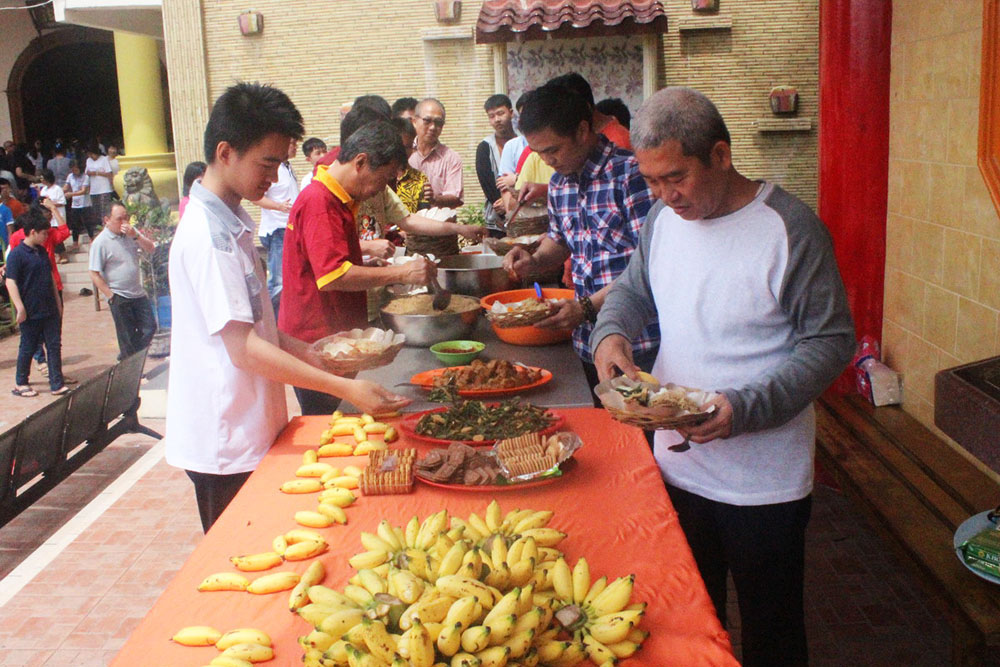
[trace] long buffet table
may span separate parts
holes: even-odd
[[[580,435],[586,445],[576,454],[577,464],[551,484],[493,494],[427,487],[418,481],[413,494],[363,497],[347,509],[348,523],[321,530],[332,546],[321,558],[328,570],[324,584],[341,590],[352,573],[346,559],[361,551],[360,532],[373,532],[382,517],[401,526],[413,515],[423,518],[443,508],[453,515],[467,517],[471,511],[481,515],[494,496],[505,512],[517,508],[550,509],[556,511],[550,525],[569,534],[560,546],[570,564],[585,555],[593,577],[636,574],[633,599],[650,603],[642,627],[652,632],[641,651],[622,665],[737,665],[726,633],[718,621],[642,433],[613,421],[604,410],[580,408],[559,410],[566,418],[566,427]],[[271,634],[275,644],[275,665],[300,665],[302,652],[295,639],[312,629],[287,608],[288,592],[259,596],[243,592],[198,593],[197,585],[208,574],[234,570],[228,557],[271,550],[271,539],[295,527],[294,511],[316,508],[316,494],[287,495],[278,491],[279,484],[293,477],[306,449],[315,447],[328,419],[320,417],[293,418],[247,483],[193,553],[111,664],[121,667],[146,665],[195,666],[207,664],[218,652],[213,647],[195,648],[178,646],[168,640],[180,627],[209,624],[224,632],[239,627],[257,627]],[[366,457],[322,459],[335,465],[364,465]],[[291,562],[273,570],[304,571],[311,561]],[[425,447],[402,439],[393,445]]]

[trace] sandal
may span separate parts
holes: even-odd
[[[69,385],[78,384],[78,380],[69,376],[64,375],[63,377],[63,381],[65,385]]]
[[[69,387],[64,384],[63,386],[58,389],[51,391],[51,394],[55,396],[60,396],[69,393],[70,391]]]
[[[11,390],[12,395],[22,397],[35,397],[39,395],[37,391],[29,387],[23,387],[15,386],[15,388]]]

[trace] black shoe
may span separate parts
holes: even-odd
[[[82,296],[89,296],[93,295],[93,291],[91,289],[84,287],[79,291],[79,295]]]

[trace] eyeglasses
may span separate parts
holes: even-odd
[[[444,126],[445,122],[444,118],[422,117],[418,117],[421,121],[429,125],[433,125],[440,128]]]

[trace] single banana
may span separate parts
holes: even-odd
[[[289,545],[304,541],[325,541],[325,536],[315,531],[301,528],[290,530],[284,534],[284,538]]]
[[[568,603],[572,603],[573,599],[573,588],[572,573],[565,559],[560,557],[556,562],[552,574],[553,586],[557,596]]]
[[[322,652],[327,650],[336,641],[335,637],[319,630],[314,630],[300,640],[300,644],[305,648],[315,648]]]
[[[361,423],[363,425],[374,423],[376,421],[374,417],[370,414],[366,413],[362,413],[360,417]]]
[[[505,516],[501,524],[501,531],[507,534],[512,534],[516,532],[514,529],[521,520],[534,513],[534,510],[528,509],[516,509],[508,512]]]
[[[482,661],[474,655],[465,651],[461,651],[452,656],[450,663],[447,663],[450,667],[480,667]],[[445,665],[446,663],[442,663],[440,664]]]
[[[411,604],[417,601],[421,596],[425,589],[424,581],[416,576],[408,570],[394,570],[389,576],[395,590],[395,595],[403,602],[407,604]]]
[[[383,440],[384,442],[389,443],[395,442],[398,438],[398,432],[395,427],[390,425],[386,429],[384,433]]]
[[[464,540],[459,540],[451,546],[441,559],[438,570],[439,576],[457,573],[462,564],[469,547],[468,543]]]
[[[360,623],[364,615],[362,609],[344,609],[331,614],[321,621],[318,629],[323,632],[334,637],[340,637],[348,631]]]
[[[282,563],[282,556],[275,552],[271,551],[257,554],[231,557],[230,560],[236,568],[242,571],[261,571],[270,569]]]
[[[321,501],[317,507],[317,512],[325,516],[334,522],[342,525],[347,523],[348,519],[344,509],[335,503],[329,503]]]
[[[500,645],[488,648],[475,654],[480,661],[481,667],[504,667],[507,663],[508,657],[512,649],[506,646]]]
[[[416,547],[416,539],[421,526],[419,519],[414,515],[406,524],[404,530],[404,542],[406,547]]]
[[[308,449],[303,452],[302,462],[305,464],[316,463],[318,460],[318,455],[316,450],[312,449]]]
[[[218,655],[209,662],[209,667],[253,667],[253,663],[247,660],[231,656],[222,655]]]
[[[362,545],[366,550],[373,551],[378,551],[391,552],[395,551],[392,544],[381,537],[379,535],[363,531],[360,535],[360,540]]]
[[[254,594],[268,594],[293,589],[300,579],[300,575],[293,572],[279,572],[274,574],[264,575],[257,578],[246,587],[247,591]]]
[[[343,468],[343,474],[348,476],[352,476],[356,478],[360,478],[363,473],[363,468],[356,466],[352,465],[348,465]]]
[[[252,628],[240,628],[225,633],[215,642],[215,646],[218,650],[223,651],[236,644],[249,643],[267,646],[273,646],[270,636],[265,632],[261,630]]]
[[[371,654],[383,661],[391,663],[396,652],[397,646],[395,638],[389,634],[384,624],[378,620],[374,620],[364,617],[362,621],[363,630],[362,635],[368,650]]]
[[[487,621],[484,620],[483,625],[490,628],[490,636],[489,643],[494,646],[502,644],[508,640],[512,635],[517,618],[514,614],[502,615]]]
[[[307,527],[316,528],[326,528],[334,524],[334,520],[326,515],[319,512],[303,510],[295,513],[294,520],[299,524]]]
[[[353,430],[353,435],[357,444],[367,440],[367,434],[363,428],[359,426],[355,426]]]
[[[302,478],[320,478],[326,473],[333,469],[332,465],[322,462],[315,462],[301,465],[296,471],[296,476]]]
[[[391,554],[385,551],[366,551],[355,555],[348,559],[349,564],[356,570],[366,569],[370,569],[387,562]]]
[[[373,441],[365,440],[358,443],[357,444],[352,452],[353,456],[363,456],[368,454],[373,451],[378,451],[387,449],[389,447],[385,443],[378,441]]]
[[[367,590],[373,595],[382,593],[386,593],[388,588],[387,581],[370,569],[362,569],[358,571],[358,576],[361,586]]]
[[[314,603],[340,607],[349,606],[354,606],[354,602],[344,594],[322,585],[314,585],[309,588],[308,595],[310,600]]]
[[[509,584],[515,586],[524,586],[530,583],[534,577],[535,569],[535,563],[534,559],[520,560],[510,569]]]
[[[524,632],[526,630],[537,630],[541,623],[544,612],[540,607],[533,607],[531,610],[518,616],[517,621],[514,627],[514,635]]]
[[[493,588],[477,580],[453,575],[447,575],[438,578],[434,585],[443,593],[457,598],[469,595],[476,596],[485,609],[492,609],[496,600],[493,595]]]
[[[363,427],[364,431],[369,434],[384,434],[389,427],[386,423],[373,421],[369,423],[366,423]]]
[[[566,537],[566,533],[552,528],[544,527],[539,527],[526,530],[521,535],[532,536],[539,547],[554,547]]]
[[[297,561],[309,559],[319,555],[327,550],[328,544],[325,540],[321,541],[304,541],[289,545],[285,551],[284,558],[288,561]]]
[[[572,601],[578,604],[582,603],[591,585],[589,566],[585,558],[581,557],[578,560],[572,571],[572,590],[573,588]]]
[[[376,530],[377,536],[389,545],[389,551],[398,551],[403,548],[403,544],[399,539],[391,523],[382,518]]]
[[[607,576],[603,576],[593,582],[584,598],[583,603],[585,605],[590,605],[595,597],[602,592],[607,586]]]
[[[544,664],[551,664],[560,659],[572,644],[568,641],[550,640],[546,640],[536,645],[539,661]]]
[[[496,533],[499,531],[502,521],[501,511],[498,502],[494,499],[487,507],[484,519],[490,533]]]
[[[476,619],[475,614],[477,603],[477,598],[473,596],[464,596],[452,604],[448,611],[443,622],[447,626],[457,624],[461,626],[463,630],[471,626]]]
[[[622,659],[630,657],[641,648],[641,644],[630,640],[624,640],[624,641],[605,645],[617,658]]]
[[[617,656],[603,643],[599,641],[588,632],[583,632],[583,642],[588,656],[595,665],[602,665],[606,663],[613,663],[617,661]]]
[[[358,605],[362,607],[367,607],[371,605],[373,601],[373,594],[363,587],[358,585],[351,584],[344,587],[344,594]]]
[[[247,578],[237,573],[224,572],[226,573],[216,573],[205,578],[198,586],[198,590],[203,592],[218,591],[245,591],[251,583]]]
[[[507,647],[511,650],[508,655],[509,659],[516,659],[520,658],[526,654],[530,648],[535,635],[535,629],[528,629],[517,633],[513,633],[502,645]]]
[[[354,447],[347,443],[331,442],[320,446],[317,453],[319,457],[323,458],[328,457],[340,457],[352,455]]]
[[[436,641],[436,645],[439,652],[445,656],[450,657],[456,654],[461,647],[461,640],[463,632],[461,624],[456,623],[452,625],[445,625],[443,628]]]
[[[172,641],[185,646],[210,646],[215,644],[223,635],[220,631],[210,626],[190,626],[181,629],[173,635]]]
[[[620,577],[606,587],[601,593],[594,597],[590,604],[591,614],[594,618],[620,611],[628,604],[633,590],[634,574],[626,577]]]
[[[334,477],[325,483],[326,488],[337,487],[348,489],[356,489],[359,485],[359,480],[357,476],[349,475],[343,475]]]
[[[333,504],[343,508],[348,507],[356,501],[356,496],[350,490],[337,487],[325,489],[320,493],[319,500],[322,503]]]
[[[461,643],[462,650],[472,654],[483,650],[489,646],[490,633],[491,631],[489,627],[482,625],[478,625],[467,628],[462,634]]]
[[[551,662],[553,667],[568,667],[576,665],[586,659],[587,655],[585,647],[581,641],[571,641],[558,659]]]
[[[409,657],[410,662],[413,667],[431,667],[434,663],[434,645],[428,631],[420,619],[415,619],[411,631],[410,639],[408,643]]]
[[[273,649],[269,646],[251,643],[241,643],[230,646],[223,651],[223,655],[239,658],[253,663],[264,662],[274,659],[274,654]]]
[[[298,494],[313,493],[321,491],[323,486],[319,479],[303,478],[284,482],[279,488],[280,491],[287,494]]]
[[[467,525],[473,529],[474,536],[473,539],[478,542],[492,534],[485,521],[475,513],[471,513],[467,521]]]
[[[340,436],[353,435],[355,424],[354,422],[348,422],[344,423],[334,423],[328,431],[331,436]]]
[[[288,545],[287,540],[284,535],[279,535],[274,538],[272,542],[272,550],[280,556],[282,556]]]
[[[547,510],[542,511],[536,511],[522,519],[514,526],[513,532],[517,534],[525,534],[526,531],[545,527],[551,519],[554,512]]]

